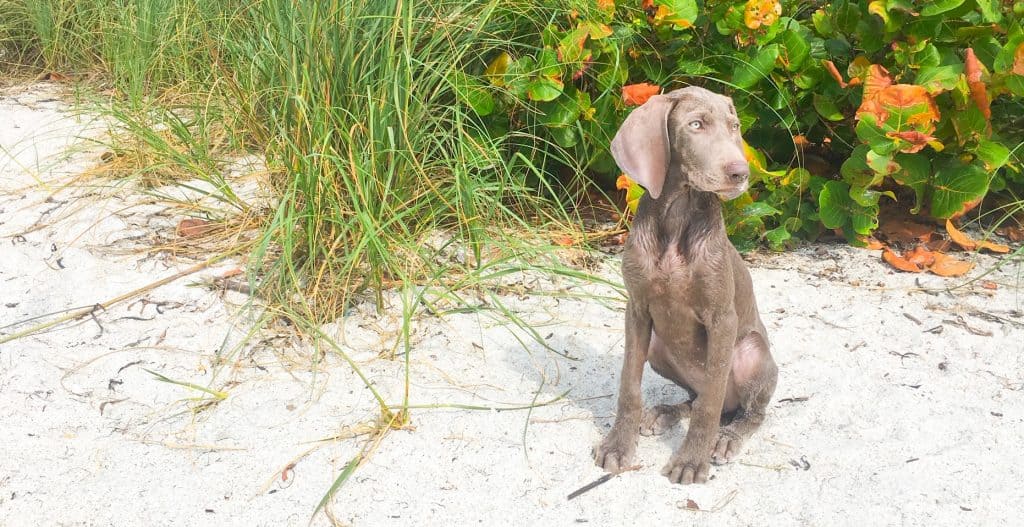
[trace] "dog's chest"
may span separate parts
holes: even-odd
[[[656,255],[639,250],[627,251],[624,256],[623,265],[624,282],[631,296],[643,295],[648,303],[659,304],[668,301],[678,304],[688,305],[687,299],[695,293],[694,280],[694,264],[675,248],[670,246]]]

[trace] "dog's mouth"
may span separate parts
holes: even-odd
[[[748,188],[749,184],[746,180],[742,183],[733,187],[729,187],[715,191],[715,193],[725,200],[731,200],[743,194]]]

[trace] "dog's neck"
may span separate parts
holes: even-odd
[[[683,184],[670,188],[666,187],[657,200],[645,194],[640,200],[634,221],[631,235],[649,251],[660,254],[670,247],[674,247],[685,256],[689,256],[699,243],[705,242],[713,237],[726,236],[721,202],[717,194],[699,190],[687,184]]]

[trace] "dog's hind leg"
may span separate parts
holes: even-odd
[[[778,371],[777,367],[768,350],[768,344],[758,332],[752,332],[738,342],[736,347],[734,364],[730,382],[735,382],[739,400],[739,407],[732,421],[719,429],[719,436],[712,454],[712,462],[716,464],[728,463],[741,452],[743,445],[764,421],[767,407],[776,387]]]

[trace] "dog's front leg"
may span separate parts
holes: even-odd
[[[738,319],[734,308],[715,313],[710,313],[702,318],[708,333],[707,356],[704,366],[708,381],[703,391],[698,392],[692,407],[690,424],[684,441],[672,456],[661,472],[674,483],[703,483],[708,480],[712,452],[717,440],[737,332]]]
[[[625,320],[625,354],[620,380],[620,385],[616,418],[612,428],[606,437],[594,450],[596,464],[611,472],[616,472],[628,466],[632,458],[636,448],[643,405],[641,389],[641,382],[650,344],[653,322],[645,304],[641,306],[631,299],[627,304]]]

